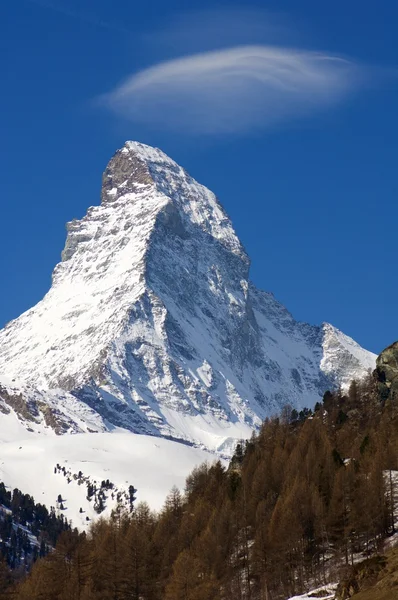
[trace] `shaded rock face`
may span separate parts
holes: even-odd
[[[71,422],[66,419],[64,414],[55,406],[51,406],[48,402],[35,393],[29,393],[19,390],[8,389],[0,385],[0,412],[8,416],[12,412],[24,423],[29,431],[33,431],[32,427],[43,423],[46,427],[50,428],[58,435],[66,433],[70,430]]]
[[[394,398],[398,399],[398,342],[395,342],[386,348],[378,357],[376,361],[376,365],[375,376],[379,384],[379,388],[382,400],[386,400],[389,398]]]
[[[101,205],[89,208],[85,217],[67,224],[68,234],[61,261],[53,272],[52,287],[41,302],[0,331],[0,374],[40,391],[40,403],[46,396],[53,412],[58,405],[75,431],[112,429],[115,425],[137,432],[176,438],[223,451],[234,445],[233,439],[249,436],[265,417],[279,411],[286,402],[298,408],[314,405],[328,388],[346,384],[374,368],[375,357],[331,325],[314,326],[299,322],[269,293],[257,290],[249,278],[250,261],[227,215],[212,192],[194,180],[188,173],[160,150],[130,141],[112,158],[103,176]],[[50,425],[53,418],[41,410]]]

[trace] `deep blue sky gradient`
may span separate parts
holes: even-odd
[[[65,239],[65,222],[84,215],[88,206],[99,203],[101,174],[111,156],[128,138],[159,146],[218,195],[252,259],[252,279],[257,286],[273,292],[298,319],[316,323],[329,321],[376,353],[398,338],[397,291],[398,163],[398,79],[394,71],[398,65],[398,4],[392,0],[376,3],[369,1],[269,0],[265,9],[279,14],[296,46],[349,56],[379,73],[367,87],[341,104],[308,118],[287,122],[280,127],[245,136],[206,137],[175,134],[120,120],[94,102],[98,95],[110,91],[128,75],[153,63],[184,54],[181,41],[163,40],[161,32],[188,7],[182,0],[135,2],[128,0],[16,0],[1,3],[0,33],[3,61],[0,101],[1,157],[0,326],[36,303],[49,288],[51,271],[59,259]],[[230,2],[191,1],[190,9],[230,10]],[[204,32],[186,51],[211,49],[218,44]],[[252,8],[264,8],[264,2],[253,2]],[[257,43],[245,34],[244,43]],[[237,3],[234,8],[247,8],[247,3]]]

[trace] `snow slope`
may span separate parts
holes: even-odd
[[[249,280],[250,261],[227,215],[212,192],[192,179],[183,169],[161,151],[135,142],[129,142],[112,158],[104,174],[101,205],[89,208],[85,218],[68,223],[68,235],[61,261],[54,270],[52,286],[42,301],[0,331],[0,411],[13,411],[33,432],[46,425],[59,433],[101,431],[121,427],[139,433],[178,439],[221,452],[230,452],[237,438],[248,437],[264,418],[289,403],[298,408],[315,404],[327,388],[344,385],[374,368],[375,357],[331,325],[314,326],[297,322],[271,294],[257,290]]]
[[[79,485],[78,480],[72,477],[80,472],[99,486],[103,480],[109,479],[115,485],[113,501],[110,492],[106,492],[106,507],[101,516],[109,516],[117,504],[116,493],[121,492],[123,506],[128,506],[126,495],[130,484],[137,489],[137,502],[146,501],[152,509],[159,510],[174,484],[183,491],[186,477],[194,467],[205,462],[214,463],[215,456],[205,451],[172,441],[123,431],[119,431],[95,434],[91,433],[57,436],[50,431],[39,433],[27,433],[14,417],[10,415],[1,419],[0,432],[0,478],[11,490],[16,487],[33,496],[35,500],[49,507],[53,506],[79,529],[86,529],[94,518],[99,517],[94,509],[94,499],[87,501],[87,484]],[[69,481],[58,469],[54,470],[57,464],[69,474]],[[56,502],[60,493],[62,497],[63,511]],[[10,441],[9,428],[15,439]]]

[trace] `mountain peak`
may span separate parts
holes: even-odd
[[[110,161],[103,175],[102,192],[102,203],[112,202],[122,195],[124,196],[128,193],[134,193],[141,190],[143,186],[154,185],[159,178],[159,171],[171,170],[175,173],[182,169],[175,162],[159,149],[134,141],[127,141],[122,148],[117,151]]]
[[[148,163],[163,163],[168,164],[174,167],[181,168],[176,162],[160,149],[137,141],[126,141],[124,145],[119,151],[123,154],[134,154],[139,157],[144,161]]]
[[[52,287],[42,301],[10,324],[5,335],[0,332],[0,370],[18,379],[28,378],[30,383],[45,388],[63,387],[71,389],[99,375],[103,369],[103,359],[108,353],[110,344],[120,335],[134,306],[150,287],[176,286],[176,274],[192,290],[192,281],[197,275],[198,264],[203,262],[202,270],[216,269],[217,254],[235,255],[236,275],[242,280],[247,279],[249,262],[228,218],[212,192],[198,183],[161,151],[137,142],[127,142],[111,159],[104,173],[101,205],[90,207],[83,218],[67,223],[67,238],[60,263],[54,269]],[[32,365],[24,359],[31,352]],[[186,261],[191,253],[192,265]],[[180,266],[187,263],[182,273]]]
[[[54,270],[52,287],[41,302],[0,331],[0,373],[43,391],[52,407],[56,393],[59,405],[70,405],[68,423],[76,412],[76,403],[90,408],[90,422],[97,422],[92,411],[105,421],[104,427],[119,425],[137,432],[177,437],[225,451],[232,438],[247,437],[266,415],[277,412],[286,402],[299,407],[314,404],[328,388],[364,374],[375,358],[333,327],[318,327],[296,322],[287,310],[270,294],[256,290],[249,280],[249,259],[234,230],[232,223],[212,192],[189,176],[186,171],[161,151],[137,142],[127,142],[112,158],[103,175],[102,204],[89,208],[85,217],[70,222],[62,260]],[[80,416],[75,427],[82,428]]]

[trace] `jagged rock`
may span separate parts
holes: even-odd
[[[390,398],[398,397],[398,342],[395,342],[386,348],[378,357],[376,361],[376,367],[375,374],[376,378],[379,383],[379,389],[382,400],[386,400]]]
[[[2,413],[9,414],[10,410],[8,407],[12,408],[15,413],[21,420],[34,421],[39,414],[37,403],[34,399],[28,399],[19,391],[12,392],[0,385],[0,397],[2,408]]]
[[[129,142],[112,158],[104,174],[101,205],[89,208],[86,216],[68,224],[68,234],[61,262],[54,270],[51,289],[39,303],[0,331],[0,373],[21,382],[40,393],[40,399],[62,410],[62,432],[65,414],[72,431],[101,430],[119,426],[138,432],[180,439],[228,452],[236,438],[248,437],[267,415],[276,413],[286,402],[298,408],[315,404],[329,387],[345,386],[374,367],[375,357],[328,323],[318,327],[295,321],[288,311],[269,293],[257,290],[249,280],[250,261],[226,214],[213,193],[192,179],[183,169],[161,151],[135,142]],[[53,411],[46,421],[51,424]]]

